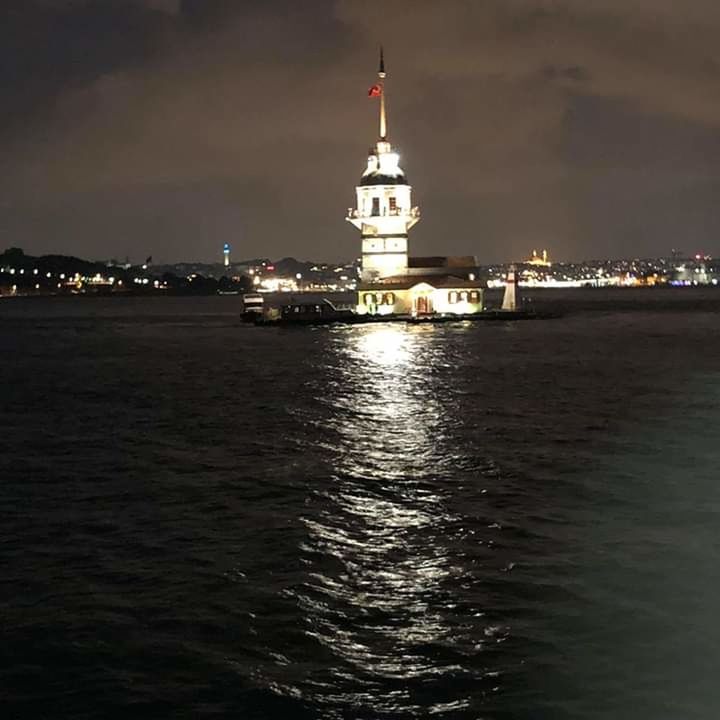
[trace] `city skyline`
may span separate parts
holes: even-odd
[[[713,37],[720,27],[720,9],[700,0],[681,8],[658,2],[605,3],[594,10],[577,1],[444,4],[387,2],[378,18],[376,6],[360,2],[318,2],[307,8],[290,2],[252,3],[121,0],[101,4],[72,0],[8,2],[0,33],[6,114],[0,126],[4,170],[0,192],[0,232],[4,246],[22,246],[29,254],[64,253],[85,257],[152,256],[168,261],[212,261],[227,241],[236,257],[313,257],[336,261],[356,255],[356,237],[342,220],[375,129],[375,104],[365,96],[381,39],[393,69],[393,133],[424,216],[413,238],[419,255],[435,247],[449,254],[476,254],[482,264],[524,258],[532,248],[548,247],[556,258],[656,256],[661,248],[718,254],[717,167],[720,156],[720,106],[714,101],[719,78]]]

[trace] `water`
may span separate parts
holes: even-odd
[[[0,302],[2,400],[0,406],[0,618],[0,682],[4,718],[465,718],[689,720],[719,716],[720,621],[716,611],[720,586],[720,335],[720,294],[680,290],[545,296],[559,305],[571,299],[580,310],[555,321],[425,326],[383,325],[304,329],[253,328],[237,322],[237,298],[17,300]]]

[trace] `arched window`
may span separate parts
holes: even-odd
[[[463,291],[459,293],[459,301],[462,302],[467,302],[468,298],[468,293],[465,291]]]
[[[372,293],[366,293],[364,296],[364,302],[365,306],[370,306],[376,304],[376,299],[374,294]]]
[[[458,293],[455,291],[450,291],[448,294],[448,303],[453,304],[457,303],[458,299]]]
[[[394,293],[390,292],[389,293],[385,293],[382,298],[382,304],[389,305],[394,305],[395,303],[395,297]]]

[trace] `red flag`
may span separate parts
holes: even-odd
[[[371,86],[368,92],[368,96],[371,97],[377,97],[381,96],[382,92],[382,87],[378,84],[374,84],[376,85]]]

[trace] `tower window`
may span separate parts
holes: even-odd
[[[390,197],[389,200],[389,211],[391,215],[393,215],[397,214],[397,201],[396,197]]]
[[[380,199],[378,198],[372,198],[372,216],[378,216],[380,213]]]

